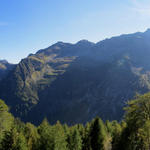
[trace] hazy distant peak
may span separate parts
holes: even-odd
[[[8,64],[8,61],[4,59],[5,60],[0,60],[0,63],[4,64]]]
[[[58,42],[52,45],[53,46],[64,46],[69,44],[71,43],[67,43],[60,41],[58,41]]]
[[[53,49],[57,48],[55,49],[59,48],[57,47],[61,48],[69,45],[73,45],[72,44],[63,42],[62,41],[58,41],[58,42],[54,44],[47,48],[55,48]]]
[[[91,45],[94,45],[95,43],[89,41],[84,39],[85,40],[81,40],[75,44],[78,45],[89,45],[87,46]]]
[[[62,46],[66,44],[67,43],[61,42],[63,41],[59,41],[57,42],[51,46],[49,47],[56,46]]]
[[[58,41],[56,44],[62,45],[66,44],[62,41]]]
[[[150,34],[150,28],[149,28],[143,33]]]

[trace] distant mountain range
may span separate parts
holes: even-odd
[[[101,41],[95,44],[86,40],[79,41],[78,43],[74,44],[59,42],[45,49],[40,50],[35,54],[31,54],[16,65],[11,65],[4,61],[0,61],[0,98],[4,99],[6,103],[10,106],[12,112],[15,116],[19,117],[24,121],[29,121],[35,124],[40,123],[46,116],[51,123],[54,123],[59,120],[64,123],[65,122],[69,124],[80,123],[84,123],[90,120],[95,116],[99,116],[105,120],[109,119],[110,120],[115,119],[119,120],[123,117],[123,113],[122,109],[125,105],[126,101],[133,98],[137,92],[140,93],[144,93],[150,91],[150,28],[144,33],[139,32],[132,34],[123,35]]]

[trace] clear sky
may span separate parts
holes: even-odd
[[[82,39],[86,39],[93,42],[97,42],[108,37],[114,36],[127,33],[131,33],[139,31],[144,31],[148,28],[150,28],[150,0],[0,0],[0,59],[6,59],[12,63],[16,63],[29,54],[34,53],[41,48],[45,48],[58,41],[70,42],[74,43]]]

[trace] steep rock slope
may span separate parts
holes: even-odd
[[[133,34],[123,35],[102,41],[95,44],[85,40],[79,41],[78,43],[74,44],[59,42],[45,49],[38,51],[36,54],[32,54],[28,57],[24,59],[10,72],[6,78],[1,81],[0,98],[4,99],[8,105],[10,105],[12,112],[23,120],[26,121],[30,121],[37,124],[46,116],[52,124],[58,120],[59,120],[70,124],[80,122],[84,123],[89,120],[98,115],[104,119],[121,119],[123,115],[122,109],[128,99],[131,99],[137,93],[144,93],[150,90],[150,34],[150,30],[145,31],[147,32],[141,33],[140,32]]]

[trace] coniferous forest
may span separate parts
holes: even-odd
[[[39,126],[35,126],[30,123],[23,123],[18,119],[12,116],[7,105],[0,99],[0,150],[149,150],[150,148],[150,93],[142,95],[136,95],[135,99],[128,102],[126,107],[124,108],[125,112],[124,118],[121,122],[113,121],[103,121],[98,117],[87,123],[85,125],[81,124],[77,124],[72,126],[68,126],[67,124],[61,124],[58,120],[56,124],[52,125],[48,122],[46,117]]]

